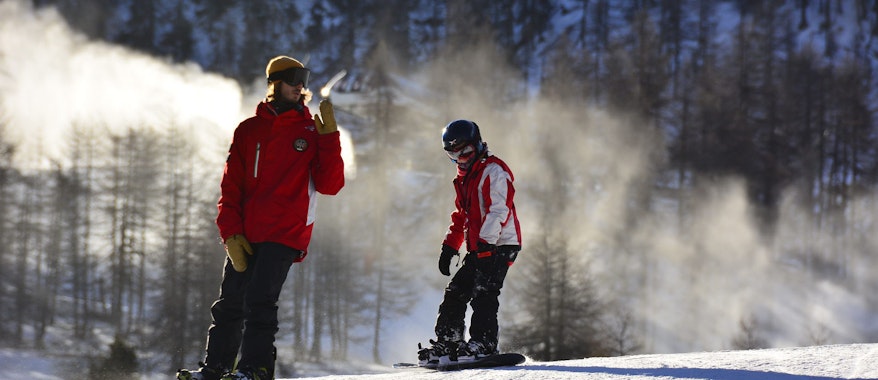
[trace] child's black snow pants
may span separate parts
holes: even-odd
[[[473,309],[469,331],[471,339],[482,343],[489,348],[497,348],[498,340],[498,324],[497,315],[499,307],[499,295],[509,268],[514,261],[520,249],[520,246],[500,246],[487,264],[477,257],[475,252],[471,252],[465,257],[463,266],[459,269],[445,289],[443,302],[440,306],[435,331],[439,341],[464,341],[465,317],[468,303]]]

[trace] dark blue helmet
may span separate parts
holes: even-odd
[[[452,162],[464,169],[468,169],[473,163],[475,158],[481,155],[485,149],[485,145],[482,141],[478,125],[474,122],[467,120],[455,120],[448,124],[443,130],[442,136],[444,149],[448,155]]]
[[[448,124],[444,129],[442,135],[443,143],[445,151],[456,151],[467,145],[473,144],[480,145],[482,141],[478,125],[474,122],[467,120],[455,120]]]

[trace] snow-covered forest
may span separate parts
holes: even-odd
[[[878,136],[876,77],[878,1],[812,1],[406,0],[325,1],[205,0],[1,0],[0,9],[0,233],[0,340],[0,346],[74,357],[97,368],[113,341],[136,352],[140,366],[167,372],[199,361],[212,303],[218,292],[224,253],[214,224],[220,177],[232,131],[264,95],[264,69],[268,59],[281,53],[302,59],[312,70],[312,91],[343,69],[348,72],[331,95],[346,139],[347,185],[337,197],[322,197],[308,260],[293,267],[280,304],[279,374],[286,376],[305,363],[411,361],[417,342],[429,339],[444,282],[435,265],[452,205],[454,169],[440,148],[440,128],[455,118],[476,120],[491,150],[507,161],[514,173],[525,245],[501,295],[501,345],[539,360],[878,341],[878,280],[877,276]]]

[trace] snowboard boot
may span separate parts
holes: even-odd
[[[194,370],[182,369],[178,370],[176,377],[177,380],[220,380],[222,376],[223,372],[222,370],[208,367],[205,367],[203,363],[199,363],[200,367],[198,370]]]
[[[221,379],[224,380],[272,380],[272,377],[267,370],[268,369],[263,368],[255,369],[245,368],[223,375]]]
[[[457,360],[461,362],[470,361],[477,361],[489,356],[495,355],[499,353],[497,349],[491,345],[472,340],[470,342],[459,346],[457,352]]]
[[[423,348],[420,343],[418,352],[419,366],[429,368],[437,368],[441,359],[443,358],[448,359],[449,355],[456,353],[459,342],[443,341],[435,341],[431,339],[429,341],[432,347]]]

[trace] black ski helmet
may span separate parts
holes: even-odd
[[[476,148],[480,148],[482,141],[479,128],[475,122],[463,119],[453,121],[444,127],[442,135],[443,146],[446,151],[456,151],[467,145],[474,144]]]
[[[464,170],[468,170],[472,165],[475,160],[482,156],[486,149],[486,144],[482,141],[479,129],[476,123],[468,120],[455,120],[447,125],[443,130],[442,136],[444,149],[452,162],[458,165],[458,167]]]

